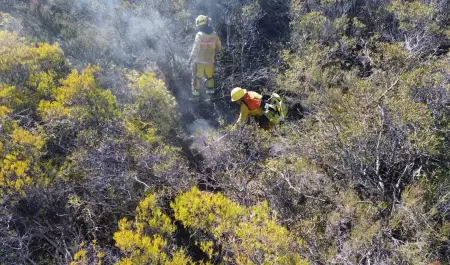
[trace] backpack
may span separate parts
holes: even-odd
[[[264,95],[262,99],[262,103],[261,105],[263,109],[264,113],[264,114],[269,120],[271,122],[274,124],[279,124],[281,120],[282,121],[284,120],[287,115],[288,111],[288,109],[281,96],[276,93],[272,93],[269,97],[269,95]]]

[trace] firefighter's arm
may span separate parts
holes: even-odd
[[[201,42],[201,37],[199,33],[197,33],[195,39],[193,47],[191,52],[189,61],[191,62],[198,56],[200,48]]]
[[[222,47],[221,41],[219,37],[218,37],[216,33],[216,42],[215,51],[217,52],[221,51]]]
[[[241,104],[240,113],[239,120],[238,118],[237,124],[242,123],[246,120],[249,114],[249,110],[247,106],[245,104]]]

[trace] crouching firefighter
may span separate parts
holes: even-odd
[[[209,24],[210,20],[207,16],[201,15],[196,18],[196,24],[198,31],[196,35],[193,47],[190,55],[189,64],[193,63],[192,68],[193,69],[192,76],[192,94],[193,98],[199,98],[201,82],[204,77],[206,78],[206,95],[211,96],[215,94],[214,88],[215,86],[213,77],[214,71],[214,55],[222,49],[221,42],[217,34]]]
[[[259,124],[260,128],[268,130],[279,124],[287,116],[287,107],[280,96],[276,93],[272,93],[271,95],[262,95],[253,91],[248,91],[239,87],[235,87],[231,92],[232,101],[238,103],[240,106],[240,115],[236,124],[241,124],[246,120],[248,116],[253,116]]]

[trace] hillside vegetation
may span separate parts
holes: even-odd
[[[51,0],[16,1],[0,0],[0,264],[61,264],[80,265],[103,264],[368,264],[450,264],[450,2],[446,0],[348,0],[167,1],[123,0]],[[209,15],[224,47],[216,59],[217,100],[210,107],[189,103],[190,70],[187,61],[195,33],[194,18],[201,14]],[[238,106],[230,103],[229,91],[236,86],[263,93],[276,92],[283,96],[290,108],[287,120],[273,131],[259,130],[254,122],[237,129],[231,126],[237,117]],[[210,129],[191,133],[197,121],[206,121]]]

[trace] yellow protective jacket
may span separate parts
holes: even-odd
[[[240,100],[242,101],[240,109],[240,115],[238,120],[237,123],[241,123],[245,121],[246,120],[248,116],[260,116],[264,115],[264,112],[262,108],[258,106],[258,107],[253,109],[249,109],[249,105],[252,105],[250,104],[246,104],[244,100]],[[252,91],[248,91],[246,95],[244,96],[250,100],[261,100],[263,96],[256,92]]]
[[[212,32],[209,34],[202,31],[199,31],[196,35],[194,43],[190,57],[192,62],[209,65],[214,65],[214,57],[215,53],[220,51],[222,47],[221,42],[216,32],[209,30]]]

